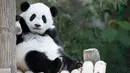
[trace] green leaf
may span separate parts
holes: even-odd
[[[119,40],[123,45],[128,46],[130,45],[130,37],[126,36],[124,36],[122,35]]]
[[[130,36],[129,36],[127,31],[122,29],[120,29],[117,34],[116,39],[121,43],[126,46],[130,46]]]
[[[111,43],[115,38],[117,31],[115,29],[109,28],[107,28],[102,31],[104,32],[101,32],[102,37],[103,41]]]
[[[123,28],[127,30],[130,30],[130,23],[129,23],[125,21],[117,21],[118,24]]]

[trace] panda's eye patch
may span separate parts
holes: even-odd
[[[44,23],[48,22],[46,20],[46,18],[43,14],[42,19]]]
[[[30,21],[32,21],[36,16],[36,14],[32,14],[31,18],[30,16]]]

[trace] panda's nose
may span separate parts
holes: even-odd
[[[38,24],[35,24],[36,27],[40,27],[42,25]]]

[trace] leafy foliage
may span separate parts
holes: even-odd
[[[128,0],[82,0],[87,4],[98,4],[101,9],[108,9],[113,8],[110,10],[114,9],[112,10],[119,8],[120,8],[121,3],[122,4],[125,4],[126,5]]]
[[[102,34],[103,41],[108,41],[110,43],[114,40],[116,35],[117,31],[111,28],[107,28],[106,30],[105,28],[101,34]]]
[[[127,30],[130,30],[130,23],[129,23],[125,21],[117,21],[118,24],[123,28]]]

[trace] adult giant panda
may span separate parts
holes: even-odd
[[[60,43],[58,39],[57,38],[55,27],[53,24],[54,24],[53,17],[55,17],[56,16],[58,11],[57,10],[55,7],[49,7],[42,3],[29,4],[28,2],[23,2],[20,7],[22,12],[22,13],[19,17],[19,21],[16,21],[20,24],[22,29],[22,33],[17,35],[17,39],[16,54],[17,64],[18,68],[24,72],[28,70],[30,70],[34,72],[35,73],[41,72],[48,73],[56,73],[63,69],[66,69],[70,71],[81,66],[81,63],[73,59],[69,56],[64,51],[60,45],[59,43]]]

